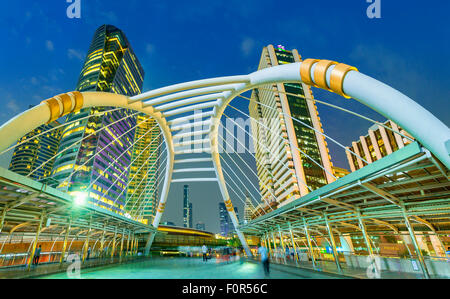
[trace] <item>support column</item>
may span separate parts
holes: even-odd
[[[311,253],[311,257],[314,270],[315,268],[316,270],[316,262],[314,254],[314,251],[312,246],[310,237],[307,224],[305,219],[303,217],[303,221],[305,233],[307,241],[308,246]]]
[[[291,224],[292,223],[288,222],[290,234],[292,244],[294,252],[295,260],[296,258],[296,263],[300,262],[299,261],[299,259],[296,246],[294,239],[294,237],[292,229]]]
[[[82,256],[82,263],[84,263],[86,258],[89,246],[89,242],[92,228],[92,215],[90,218],[88,231],[87,233],[85,242],[83,247]]]
[[[42,226],[45,215],[45,213],[44,211],[41,215],[37,231],[36,232],[35,240],[34,240],[31,252],[29,261],[28,262],[28,271],[29,269],[30,271],[33,260],[37,245],[39,238],[40,233],[42,229]]]
[[[280,226],[278,224],[279,238],[280,238],[281,252],[282,255],[283,257],[285,265],[287,261],[286,262],[285,245],[283,240],[283,236],[282,235]]]
[[[405,208],[403,203],[401,203],[401,207],[405,222],[407,228],[411,239],[413,243],[416,253],[418,257],[421,268],[425,278],[429,279],[430,277],[424,258],[420,249],[417,242],[414,232],[413,227],[412,227],[407,214],[406,208]]]
[[[8,205],[5,205],[5,206],[2,212],[0,222],[0,233],[2,232],[6,216],[7,211],[8,209]]]
[[[357,214],[358,218],[359,226],[363,234],[368,251],[369,256],[373,257],[373,248],[372,248],[369,235],[367,234],[366,227],[362,219],[360,211],[358,210]]]
[[[124,245],[124,241],[125,229],[122,230],[121,238],[121,242],[119,256],[121,262],[122,259],[123,249]]]
[[[276,241],[273,231],[271,232],[274,248],[274,256],[276,261],[278,261],[278,254]]]
[[[67,226],[65,235],[63,243],[63,247],[61,252],[60,261],[60,265],[62,265],[64,261],[65,254],[66,252],[68,239],[71,228],[71,224],[72,220],[71,217]]]
[[[127,241],[126,252],[126,256],[130,255],[129,254],[130,238],[131,238],[130,233],[130,231],[128,231]]]
[[[329,223],[328,218],[326,214],[324,214],[324,217],[329,235],[330,240],[331,244],[330,244],[332,248],[333,254],[337,268],[339,272],[342,272],[342,269],[339,260],[334,237],[332,231],[332,229]]]
[[[266,238],[266,241],[268,245],[269,253],[272,257],[273,255],[273,253],[271,245],[270,238],[268,233],[265,234]]]
[[[117,226],[115,229],[113,240],[112,243],[111,258],[112,259],[113,259],[115,251],[116,245],[117,230]]]

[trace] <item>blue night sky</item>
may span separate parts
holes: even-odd
[[[2,5],[0,12],[0,29],[2,46],[0,50],[0,98],[3,107],[0,111],[0,124],[29,107],[56,94],[74,89],[94,31],[102,24],[113,24],[125,32],[146,73],[143,91],[175,83],[211,77],[244,74],[256,70],[263,46],[270,44],[282,44],[288,49],[297,48],[303,58],[325,58],[357,66],[359,70],[394,87],[414,99],[448,125],[450,121],[448,105],[450,80],[448,75],[450,51],[448,17],[450,2],[440,0],[418,1],[394,0],[381,0],[381,19],[369,19],[366,14],[367,0],[259,1],[226,0],[195,1],[81,0],[81,19],[70,19],[66,16],[67,0],[48,0],[44,1],[14,0]],[[367,132],[370,123],[317,104],[325,132],[345,145]],[[194,209],[194,224],[199,221],[206,222],[207,229],[217,233],[219,192],[217,186],[211,186],[210,198],[203,198],[200,185],[191,184],[191,193]],[[316,98],[338,104],[379,120],[385,119],[354,101],[343,99],[324,91],[314,90]],[[182,186],[174,186],[171,191],[164,221],[172,221],[181,226]],[[344,152],[331,146],[331,155],[336,166],[347,167]],[[245,100],[236,100],[236,105],[245,109],[248,104]],[[243,207],[235,201],[241,213]],[[5,157],[1,164],[7,166]]]

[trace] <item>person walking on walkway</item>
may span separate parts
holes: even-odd
[[[258,252],[260,256],[264,271],[265,275],[266,276],[268,276],[270,274],[269,265],[269,260],[268,251],[266,247],[263,245],[261,243],[258,249]]]
[[[208,249],[206,245],[204,244],[203,243],[202,249],[203,257],[203,261],[206,262],[207,260],[207,255]]]
[[[41,251],[41,245],[38,245],[40,246],[36,249],[34,257],[33,262],[34,265],[38,265],[40,257]]]

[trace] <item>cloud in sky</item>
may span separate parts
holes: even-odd
[[[155,46],[152,44],[148,43],[146,46],[146,50],[147,54],[151,54],[154,53],[155,49]]]
[[[48,51],[53,51],[54,49],[54,45],[52,41],[48,40],[45,42],[45,45]]]
[[[20,111],[20,107],[16,100],[12,99],[10,99],[7,104],[8,105],[6,105],[8,109],[12,112],[16,113]]]
[[[255,42],[254,39],[250,38],[246,37],[248,38],[244,38],[244,39],[241,43],[241,49],[244,56],[249,56],[252,52],[255,46]]]
[[[85,60],[84,59],[85,53],[84,55],[83,51],[78,50],[74,49],[68,49],[67,54],[69,59],[77,59],[81,61]]]

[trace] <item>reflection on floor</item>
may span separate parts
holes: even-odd
[[[262,279],[266,278],[275,279],[283,279],[334,278],[321,273],[317,273],[306,270],[294,269],[283,269],[275,265],[271,269],[269,277],[265,277],[261,264],[250,262],[241,262],[239,261],[227,264],[219,263],[214,259],[204,262],[200,259],[194,258],[155,258],[139,262],[110,267],[81,270],[81,278],[84,279]],[[60,273],[41,277],[39,278],[62,279],[68,278],[66,273]]]

